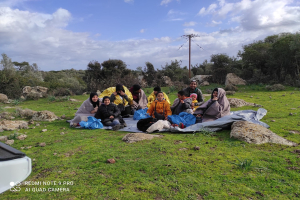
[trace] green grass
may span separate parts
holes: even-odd
[[[73,185],[47,186],[34,186],[22,185],[20,193],[7,191],[0,195],[0,199],[251,199],[296,199],[300,194],[300,165],[299,155],[292,152],[300,147],[291,147],[274,144],[253,145],[230,138],[230,130],[224,130],[213,134],[209,132],[190,134],[163,133],[164,137],[132,144],[121,141],[126,132],[116,132],[108,130],[90,130],[72,129],[64,120],[51,122],[40,122],[41,126],[36,126],[35,129],[20,130],[19,133],[29,135],[24,141],[15,140],[13,147],[19,149],[23,147],[32,146],[32,148],[23,151],[31,158],[36,160],[32,162],[32,173],[25,181],[73,181]],[[300,91],[288,86],[286,91],[274,92],[267,91],[263,85],[239,86],[239,91],[229,98],[239,98],[262,105],[269,113],[261,120],[271,126],[270,130],[294,142],[300,143],[300,134],[290,134],[289,131],[300,131],[299,109],[300,103]],[[90,96],[71,96],[81,102],[59,101],[49,102],[48,98],[36,101],[30,100],[19,103],[18,107],[33,109],[37,111],[44,110],[51,110],[58,116],[65,115],[71,119],[82,102]],[[25,190],[39,187],[46,188],[52,187],[69,188],[70,192],[26,192]],[[239,166],[231,163],[239,163],[238,159],[243,162],[253,160],[248,170],[241,170]],[[247,106],[240,108],[233,108],[232,111],[251,109],[257,110],[259,108]],[[213,85],[201,88],[204,94],[207,89],[212,89],[219,85]],[[115,158],[116,164],[105,163],[108,158]],[[176,98],[176,91],[169,95],[171,102]],[[0,135],[11,135],[14,131],[4,131]],[[37,145],[42,142],[46,142],[45,148]],[[170,88],[162,88],[164,92],[168,92]],[[194,150],[194,146],[199,146],[201,150]],[[46,128],[47,132],[42,133],[41,130]],[[14,112],[13,108],[5,111]],[[3,109],[7,105],[0,105]],[[291,112],[296,114],[289,116]]]

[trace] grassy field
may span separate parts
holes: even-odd
[[[300,197],[300,164],[299,155],[293,152],[300,147],[291,147],[274,144],[253,145],[230,138],[230,130],[213,133],[178,134],[163,133],[164,137],[132,144],[128,144],[120,140],[127,132],[117,132],[106,130],[86,130],[69,128],[69,124],[62,120],[57,120],[53,122],[40,122],[41,126],[29,125],[35,129],[20,130],[19,133],[25,133],[29,136],[23,141],[16,140],[12,146],[17,149],[23,147],[32,146],[32,148],[23,151],[33,160],[32,172],[26,181],[60,181],[62,185],[33,185],[22,185],[20,192],[7,191],[0,195],[0,199],[143,199],[283,199],[295,199]],[[296,143],[300,143],[300,111],[300,90],[290,87],[286,91],[270,92],[265,90],[263,85],[239,86],[239,91],[228,98],[240,98],[246,101],[262,105],[269,113],[261,120],[270,125],[270,130]],[[25,101],[14,107],[28,108],[37,111],[46,110],[52,111],[58,116],[65,115],[72,119],[76,110],[88,96],[71,96],[81,102],[64,101],[60,102],[49,102],[48,98],[35,101]],[[253,160],[250,169],[241,169],[233,163],[239,163],[238,159],[242,161],[246,159]],[[70,191],[61,192],[48,191],[48,188],[66,188]],[[232,111],[250,109],[257,110],[258,107],[233,108]],[[108,158],[115,158],[116,164],[105,163]],[[204,93],[208,89],[213,89],[215,85],[201,88]],[[176,96],[175,91],[169,96],[172,102]],[[0,135],[8,135],[15,132],[3,131]],[[45,148],[37,145],[42,142],[46,142]],[[15,108],[11,108],[4,111],[15,112]],[[46,188],[46,192],[33,190],[41,190],[38,188]],[[194,150],[194,146],[199,146],[201,150]],[[163,88],[163,92],[168,92],[169,88]],[[152,89],[144,89],[149,94]],[[2,109],[8,105],[1,104]],[[295,130],[296,134],[288,133]],[[47,128],[46,132],[40,131]]]

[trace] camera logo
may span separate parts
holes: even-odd
[[[10,191],[14,192],[18,192],[22,190],[21,189],[19,186],[21,186],[21,183],[19,182],[10,182],[10,187],[11,185]]]

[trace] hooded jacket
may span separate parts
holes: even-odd
[[[194,114],[200,114],[204,117],[202,117],[202,122],[213,121],[217,119],[230,114],[230,104],[226,96],[226,93],[224,89],[220,88],[218,88],[218,100],[212,100],[212,98],[200,106],[195,110]]]
[[[154,94],[154,90],[149,96],[148,98],[148,102],[147,106],[149,109],[151,105],[156,99],[156,95]],[[165,92],[163,92],[165,100],[167,101],[168,104],[169,102],[169,106],[171,104],[169,98]]]
[[[165,99],[160,102],[157,100],[156,100],[153,102],[152,102],[150,107],[147,112],[148,114],[154,118],[155,118],[154,111],[155,113],[155,103],[156,105],[156,111],[157,113],[163,115],[163,113],[165,117],[170,116],[168,115],[172,115],[172,111],[171,111],[169,103],[168,103]]]
[[[199,88],[195,88],[195,90],[193,91],[191,91],[190,87],[187,88],[183,90],[188,94],[189,97],[192,93],[196,93],[197,95],[197,101],[199,102],[195,103],[195,106],[201,106],[199,105],[203,104],[204,101],[201,90]]]

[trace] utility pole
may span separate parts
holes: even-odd
[[[190,34],[188,35],[184,35],[180,36],[183,37],[189,40],[189,78],[191,78],[191,68],[190,70],[191,62],[191,39],[194,37],[201,37],[199,36],[194,34]],[[179,49],[183,46],[184,45],[182,45]],[[201,48],[199,45],[198,46]]]

